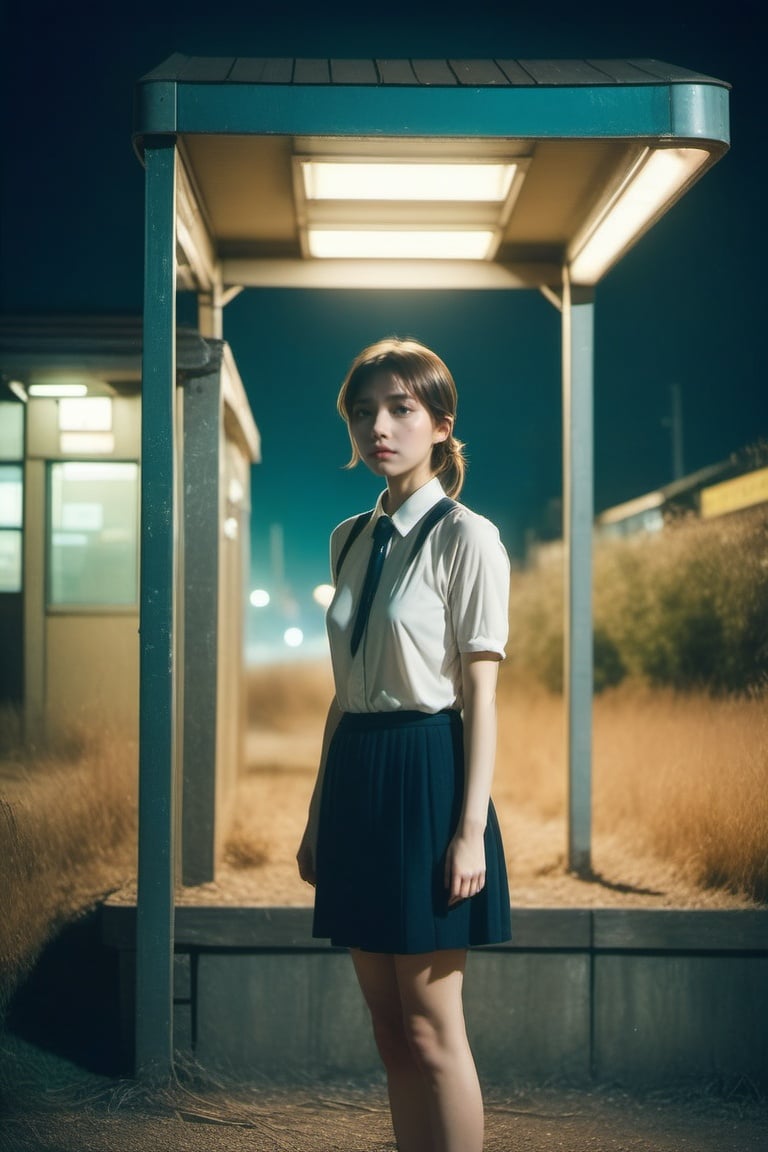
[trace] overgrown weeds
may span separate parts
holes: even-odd
[[[104,732],[98,736],[78,732],[54,744],[34,745],[23,743],[17,715],[8,709],[0,719],[0,931],[0,1015],[13,989],[60,926],[81,914],[135,871],[137,749],[134,743]]]
[[[762,509],[705,521],[685,517],[671,524],[663,533],[597,543],[594,556],[594,637],[595,687],[598,692],[631,678],[679,691],[702,690],[713,694],[750,693],[768,684],[768,515]],[[563,621],[562,574],[560,565],[553,564],[515,574],[512,587],[510,657],[516,670],[534,677],[553,692],[562,689]]]

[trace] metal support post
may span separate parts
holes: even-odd
[[[568,866],[570,871],[585,877],[591,874],[591,786],[593,663],[592,593],[593,471],[593,422],[594,290],[570,286],[566,275],[562,311],[563,378],[563,471],[565,570],[565,633],[564,676],[569,784],[568,823]]]
[[[175,139],[164,137],[145,140],[146,195],[145,208],[145,279],[142,367],[142,501],[140,638],[139,841],[136,949],[136,1072],[143,1079],[161,1080],[169,1077],[173,1069],[174,836],[175,748],[176,709],[175,704],[174,637],[176,500],[174,486],[175,430],[175,214],[176,160]]]

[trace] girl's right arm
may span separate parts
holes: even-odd
[[[317,837],[323,780],[329,747],[332,739],[342,715],[335,696],[328,710],[323,736],[320,765],[312,795],[306,827],[296,857],[301,878],[314,886],[316,878],[316,859]]]

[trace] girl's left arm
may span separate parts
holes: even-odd
[[[495,761],[497,728],[496,711],[496,689],[500,656],[493,652],[462,653],[461,659],[464,702],[464,753],[465,775],[463,802],[458,826],[447,851],[445,869],[445,885],[449,895],[449,905],[475,895],[485,886],[485,861],[484,838]]]

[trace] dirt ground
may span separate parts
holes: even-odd
[[[645,842],[628,840],[626,835],[596,830],[593,839],[593,874],[585,879],[569,874],[565,865],[566,828],[562,814],[546,818],[539,812],[516,802],[500,785],[493,791],[507,856],[512,907],[617,907],[726,909],[757,907],[758,903],[726,889],[702,886],[681,864],[654,854]],[[314,780],[319,734],[312,732],[302,735],[251,728],[247,741],[247,770],[239,784],[234,827],[215,882],[178,890],[176,903],[258,906],[310,906],[314,891],[298,877],[295,857]],[[135,902],[135,884],[128,884],[110,897],[114,902]]]
[[[330,1081],[321,1077],[289,1085],[264,1081],[236,1085],[217,1083],[189,1069],[170,1087],[148,1091],[130,1080],[91,1071],[50,1048],[46,1026],[44,1042],[19,1030],[0,1033],[0,1152],[356,1152],[395,1152],[383,1081]],[[486,1152],[768,1152],[768,1102],[747,1085],[698,1084],[642,1094],[604,1085],[583,1088],[560,1084],[515,1084],[486,1084]],[[594,841],[594,874],[586,880],[569,875],[564,865],[565,828],[562,816],[547,817],[515,802],[502,786],[494,792],[508,856],[512,905],[516,907],[650,907],[727,908],[756,906],[748,897],[703,886],[683,868],[653,854],[645,843],[598,831]],[[179,891],[178,903],[309,906],[313,891],[298,879],[294,858],[313,781],[318,743],[317,731],[305,736],[255,728],[249,734],[248,771],[239,791],[235,826],[216,883]],[[111,899],[135,899],[135,885],[128,884]]]
[[[383,1083],[317,1080],[289,1086],[265,1082],[231,1087],[191,1077],[173,1087],[149,1092],[132,1082],[88,1074],[78,1067],[7,1035],[0,1042],[0,1149],[4,1152],[262,1152],[393,1152],[394,1146]],[[700,1087],[683,1092],[631,1095],[617,1089],[514,1085],[486,1087],[486,1152],[764,1152],[768,1146],[768,1104],[743,1091],[728,1096]]]

